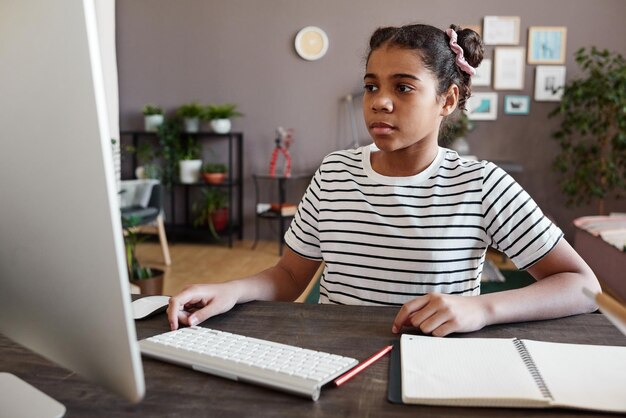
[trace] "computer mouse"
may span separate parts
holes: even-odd
[[[134,319],[142,319],[153,315],[165,311],[169,303],[170,296],[147,296],[133,301],[131,304]]]

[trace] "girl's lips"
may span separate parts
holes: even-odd
[[[370,128],[373,134],[380,135],[389,135],[392,131],[396,129],[395,127],[389,124],[382,122],[375,122],[370,124]]]

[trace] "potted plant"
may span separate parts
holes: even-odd
[[[243,116],[244,115],[236,110],[237,105],[228,103],[227,104],[215,105],[208,105],[206,109],[206,116],[210,121],[211,127],[214,132],[220,134],[225,134],[230,132],[232,126],[231,121],[233,117]]]
[[[130,216],[126,217],[122,216],[122,223],[124,230],[124,237],[128,272],[130,282],[138,286],[142,294],[157,295],[161,295],[162,293],[164,272],[160,270],[148,267],[142,266],[139,262],[136,255],[136,249],[138,244],[143,241],[143,237],[138,233],[138,229],[140,218],[137,216]]]
[[[548,115],[551,117],[559,115],[563,117],[560,127],[552,136],[559,142],[561,152],[554,161],[554,167],[562,174],[561,188],[567,198],[568,206],[586,204],[596,200],[599,215],[605,214],[604,199],[614,192],[623,193],[626,188],[626,61],[622,55],[593,47],[588,51],[583,47],[575,53],[576,61],[583,71],[583,76],[564,85],[561,103]]]
[[[183,119],[184,124],[185,132],[190,133],[195,133],[199,131],[200,119],[204,117],[205,112],[205,108],[197,102],[193,102],[191,103],[185,104],[179,107],[176,112],[177,116]]]
[[[199,159],[200,153],[200,146],[192,137],[188,137],[185,145],[180,149],[179,170],[179,179],[181,183],[187,184],[198,183],[200,176],[200,172],[202,165],[202,160]]]
[[[454,115],[448,117],[442,125],[439,138],[441,144],[455,150],[460,155],[470,155],[470,148],[465,136],[473,129],[473,125],[464,111],[459,111]]]
[[[159,126],[157,133],[157,137],[159,141],[159,150],[157,156],[162,158],[163,162],[161,175],[163,184],[167,187],[171,187],[174,181],[176,166],[178,163],[181,152],[180,127],[178,121],[170,118],[166,118],[161,126]]]
[[[202,190],[202,199],[193,205],[193,210],[195,214],[194,226],[200,226],[207,225],[211,234],[216,240],[220,240],[218,233],[223,230],[228,226],[228,204],[229,202],[227,193],[217,188],[210,188]]]
[[[220,163],[205,163],[202,168],[202,175],[206,183],[214,185],[218,185],[223,183],[225,179],[227,171],[227,165]]]
[[[144,116],[144,128],[146,132],[156,132],[164,120],[164,113],[161,107],[150,104],[145,105],[142,111]]]
[[[135,147],[131,145],[126,147],[126,151],[132,154],[133,153],[136,155],[138,164],[135,170],[135,174],[138,179],[159,179],[161,176],[161,170],[158,164],[155,163],[156,153],[150,143],[144,142]]]

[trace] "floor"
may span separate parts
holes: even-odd
[[[138,260],[144,265],[164,270],[165,276],[163,294],[172,295],[181,291],[186,285],[196,283],[218,283],[246,276],[258,272],[275,264],[279,259],[276,241],[259,241],[255,249],[252,249],[252,241],[243,240],[234,242],[233,248],[223,245],[194,244],[182,243],[170,244],[172,263],[168,268],[164,265],[158,243],[147,242],[139,245],[137,251]],[[516,269],[512,262],[498,253],[489,251],[487,257],[496,266],[501,269]]]

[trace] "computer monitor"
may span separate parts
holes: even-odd
[[[60,3],[46,0],[1,0],[0,5],[0,333],[41,355],[135,402],[142,399],[144,392],[143,370],[131,310],[131,302],[107,114],[93,0],[73,0]]]

